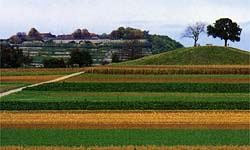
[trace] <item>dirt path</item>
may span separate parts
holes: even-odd
[[[6,92],[0,93],[0,98],[4,96],[6,96],[13,93],[19,92],[28,87],[32,87],[47,83],[51,83],[56,82],[70,78],[84,73],[84,71],[80,72],[79,72],[68,75],[61,77],[59,77],[59,78],[48,81],[43,82],[27,86],[11,90]]]
[[[0,113],[1,118],[0,123],[1,128],[71,128],[94,129],[146,129],[213,129],[249,129],[250,124],[249,119],[250,115],[250,111],[190,111],[192,112],[184,111],[146,111],[148,112],[138,111],[133,112],[131,111],[73,111],[69,112],[59,111],[34,112],[30,111],[26,112],[14,112],[4,111]]]

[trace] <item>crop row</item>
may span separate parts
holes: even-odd
[[[90,101],[76,102],[78,101],[64,102],[29,102],[11,101],[5,102],[1,101],[0,104],[0,110],[250,110],[250,101],[233,102],[229,101],[209,102],[197,102],[175,101],[149,101],[145,102],[139,101],[128,102],[120,101],[100,102]]]
[[[48,91],[74,91],[95,92],[193,92],[216,93],[246,93],[250,92],[250,84],[248,83],[95,83],[97,82],[89,83],[72,83],[63,82],[59,83],[51,83],[40,85],[41,86],[31,87],[24,90]]]
[[[248,66],[134,66],[128,67],[120,66],[111,66],[109,67],[93,67],[86,69],[87,74],[88,73],[107,74],[250,74],[250,67]]]

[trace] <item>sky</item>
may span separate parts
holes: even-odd
[[[250,50],[250,0],[0,0],[0,38],[8,38],[12,35],[18,32],[28,32],[31,27],[35,27],[41,32],[50,32],[57,35],[60,34],[67,34],[71,33],[78,28],[86,28],[91,32],[100,34],[103,33],[109,33],[113,30],[121,26],[139,28],[143,30],[148,30],[152,34],[167,35],[186,46],[193,46],[193,39],[181,38],[181,35],[187,26],[196,22],[199,21],[209,24],[214,23],[216,19],[227,17],[238,23],[243,30],[241,36],[241,41],[233,43],[229,42],[230,46],[246,50]],[[216,45],[223,45],[224,42],[218,38],[214,39],[203,34],[198,42],[202,45],[209,43]]]

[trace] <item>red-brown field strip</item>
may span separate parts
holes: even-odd
[[[62,76],[63,75],[39,75],[37,76],[0,76],[0,82],[26,82],[37,83],[46,81],[58,78]]]
[[[72,128],[95,129],[103,128],[104,129],[126,128],[131,129],[190,129],[250,129],[250,111],[72,111],[68,112],[64,111],[27,112],[13,112],[3,111],[0,113],[1,119],[0,124],[2,128]]]
[[[66,81],[71,82],[215,82],[232,83],[249,83],[250,81],[250,79],[248,78],[92,78],[77,76],[78,77],[71,78]]]

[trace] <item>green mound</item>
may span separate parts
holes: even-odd
[[[205,47],[194,47],[177,49],[175,50],[159,54],[131,61],[129,61],[117,64],[118,65],[249,65],[250,61],[250,53],[246,51],[243,51],[238,49],[227,47],[207,46],[203,46]]]

